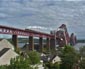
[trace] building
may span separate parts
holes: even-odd
[[[59,63],[60,65],[61,61],[61,60],[59,56],[55,55],[54,55],[50,61],[54,64],[57,63]]]
[[[14,48],[12,44],[6,40],[4,39],[0,41],[0,65],[9,65],[10,63],[11,58],[14,58],[19,55],[15,52],[14,53]]]
[[[49,62],[49,61],[54,64],[57,63],[61,63],[61,58],[59,56],[55,55],[43,55],[42,57],[41,55],[41,60],[44,62]]]

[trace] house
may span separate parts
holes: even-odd
[[[11,58],[14,58],[19,55],[14,51],[14,49],[13,45],[9,42],[6,40],[4,39],[0,41],[0,65],[9,65],[10,63]]]
[[[58,63],[62,62],[61,61],[60,57],[59,56],[50,54],[51,55],[41,56],[41,60],[43,60],[43,62],[49,62],[49,61],[53,63],[53,64],[57,62]]]
[[[8,41],[5,39],[4,39],[0,41],[0,50],[2,50],[4,48],[9,48],[13,50],[14,50],[14,46]]]
[[[46,54],[42,53],[41,52],[41,56],[40,56],[42,61],[45,62],[49,61],[48,60],[48,58]]]
[[[53,64],[56,63],[60,63],[61,61],[60,57],[56,55],[54,55],[50,60]]]

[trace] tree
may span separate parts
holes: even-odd
[[[36,51],[32,51],[27,54],[28,57],[19,56],[13,59],[11,59],[9,67],[11,69],[32,69],[34,68],[30,65],[33,65],[39,63],[40,61],[39,53],[36,52]],[[35,66],[35,68],[36,68],[36,67]]]
[[[28,54],[29,58],[31,62],[31,64],[38,64],[40,61],[40,57],[38,52],[34,51],[30,51]]]
[[[60,69],[60,64],[58,63],[52,64],[54,63],[48,62],[45,64],[45,68],[50,69]]]
[[[11,59],[10,64],[11,65],[8,65],[0,66],[0,69],[34,69],[30,66],[30,62],[29,58],[26,58],[26,59],[20,56],[19,56],[15,58],[13,58]]]
[[[13,59],[11,59],[9,67],[9,69],[32,69],[30,66],[30,62],[29,58],[26,58],[26,59],[20,56],[17,57]]]
[[[80,62],[79,67],[80,65],[80,69],[85,69],[85,59],[82,59]]]
[[[7,65],[2,65],[4,66],[0,66],[0,69],[9,69]]]
[[[26,56],[22,56],[22,55],[15,58],[12,58],[10,62],[10,65],[8,65],[0,66],[0,69],[35,69],[31,66],[37,64],[40,62],[40,58],[39,53],[35,51],[33,51],[29,52]],[[37,69],[37,66],[34,68]]]
[[[80,55],[81,57],[79,65],[81,69],[85,69],[85,46],[81,47],[79,51],[80,51]]]
[[[79,49],[81,57],[85,57],[85,46],[81,47],[79,48],[81,49]]]
[[[61,65],[61,69],[73,69],[74,64],[77,63],[78,59],[79,59],[78,56],[78,55],[75,50],[72,46],[65,46],[61,51],[61,58],[62,64]]]

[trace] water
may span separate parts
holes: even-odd
[[[18,43],[18,45],[21,49],[26,43]]]
[[[79,50],[79,48],[85,46],[85,43],[78,43],[73,47],[77,50]]]
[[[77,50],[79,50],[79,48],[85,46],[85,43],[78,43],[73,47]],[[26,43],[18,43],[18,45],[21,49]],[[34,43],[37,44],[39,43]]]
[[[18,45],[21,49],[26,43],[18,43]],[[33,44],[38,45],[40,43],[35,43]],[[46,44],[44,43],[43,43],[44,45]],[[28,44],[29,44],[29,43],[28,42]]]

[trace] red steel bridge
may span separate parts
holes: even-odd
[[[7,27],[7,26],[2,26],[2,25],[0,25],[0,34],[9,34],[12,35],[12,41],[14,46],[15,46],[16,49],[18,47],[17,43],[18,43],[18,40],[17,39],[18,37],[17,36],[29,36],[29,48],[30,50],[34,50],[34,40],[33,40],[33,37],[39,37],[39,49],[40,49],[40,51],[43,51],[43,38],[46,38],[46,46],[47,48],[50,49],[50,46],[51,48],[55,48],[55,38],[59,38],[56,36],[56,37],[54,35],[51,34],[43,33],[42,32],[34,31],[35,30],[25,29],[25,30],[24,29],[18,29],[19,28]],[[51,46],[52,46],[52,47]]]
[[[29,46],[29,50],[34,50],[35,46],[34,48],[34,37],[39,37],[39,49],[42,53],[43,49],[43,38],[46,38],[46,47],[48,50],[53,49],[55,49],[56,45],[57,42],[59,46],[67,45],[68,44],[70,39],[69,40],[69,35],[66,28],[66,25],[62,25],[58,28],[61,28],[65,30],[66,31],[62,33],[64,34],[60,34],[63,32],[59,31],[56,31],[56,34],[49,34],[45,33],[32,30],[28,29],[22,29],[10,27],[0,25],[0,34],[8,34],[12,35],[12,40],[13,44],[15,47],[16,48],[18,47],[17,43],[18,45],[18,39],[17,41],[19,35],[20,36],[29,36],[29,42],[28,40]]]

